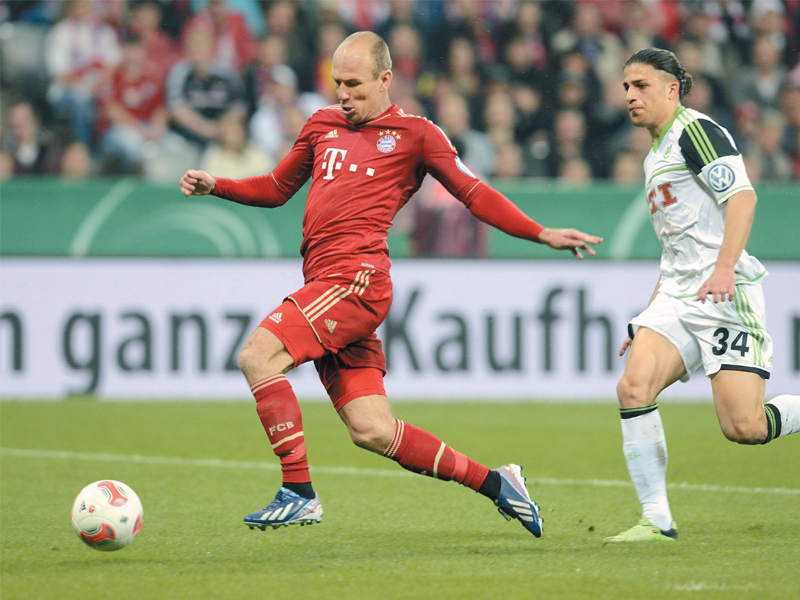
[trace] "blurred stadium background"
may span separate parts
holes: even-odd
[[[670,453],[669,489],[683,537],[678,548],[601,550],[599,539],[631,525],[639,511],[622,459],[614,389],[624,362],[617,355],[628,319],[645,307],[657,277],[660,248],[648,220],[642,166],[650,136],[628,124],[620,68],[630,54],[649,45],[674,49],[696,81],[687,105],[710,115],[734,134],[760,198],[748,249],[771,271],[764,284],[776,361],[767,394],[798,393],[800,376],[800,0],[579,0],[575,1],[473,0],[0,0],[0,491],[0,592],[4,598],[124,598],[229,598],[271,594],[312,598],[498,598],[498,590],[523,598],[795,598],[800,581],[796,439],[753,450],[723,441],[702,374],[668,391],[670,398],[703,402],[663,403]],[[330,54],[349,32],[374,29],[390,43],[395,76],[389,97],[408,112],[429,117],[446,131],[467,165],[547,226],[573,226],[606,238],[596,257],[582,261],[486,229],[430,177],[389,230],[396,300],[382,330],[389,368],[386,387],[398,413],[493,467],[513,459],[525,465],[533,496],[545,507],[546,539],[535,541],[456,486],[415,478],[350,445],[325,399],[312,367],[289,374],[303,404],[312,471],[325,499],[326,522],[319,528],[261,534],[241,528],[241,517],[274,493],[277,468],[235,361],[239,346],[262,317],[301,282],[299,250],[305,190],[280,210],[262,211],[208,197],[184,199],[176,183],[187,167],[238,178],[267,172],[283,157],[311,111],[335,101],[330,83]],[[146,508],[144,532],[131,548],[107,555],[83,548],[69,527],[68,509],[81,486],[104,477],[123,480],[137,490]]]
[[[316,109],[335,101],[329,72],[331,52],[350,31],[369,28],[385,36],[393,54],[395,79],[389,96],[408,112],[430,117],[445,130],[470,168],[489,180],[534,218],[551,226],[574,226],[606,238],[597,258],[580,265],[557,261],[568,257],[487,229],[430,177],[397,219],[388,239],[395,266],[396,302],[383,332],[390,361],[389,389],[392,396],[424,399],[470,395],[510,398],[611,398],[623,362],[615,355],[629,318],[645,305],[657,276],[658,244],[647,220],[642,161],[649,148],[648,132],[629,125],[619,69],[632,52],[651,45],[674,49],[696,81],[686,104],[711,115],[735,135],[761,199],[749,248],[774,273],[766,282],[777,369],[769,391],[795,389],[800,379],[800,310],[793,291],[798,289],[800,195],[800,0],[671,1],[372,0],[268,1],[244,0],[5,0],[0,3],[1,116],[0,251],[2,258],[2,397],[52,397],[91,392],[101,397],[247,397],[233,358],[242,335],[299,283],[298,255],[305,190],[283,208],[267,212],[209,198],[187,200],[178,193],[177,181],[187,167],[238,178],[268,172],[286,153],[303,122]],[[294,374],[304,397],[323,397],[312,372]],[[703,377],[670,393],[685,397],[708,396]]]

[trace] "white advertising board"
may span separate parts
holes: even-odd
[[[103,398],[249,398],[249,390],[235,363],[242,341],[285,296],[302,285],[299,260],[91,259],[7,257],[0,261],[0,398],[59,398],[72,393],[92,392]],[[645,308],[659,273],[654,262],[548,261],[408,261],[397,261],[393,267],[394,303],[389,317],[380,330],[389,369],[385,384],[390,397],[423,400],[460,399],[612,399],[625,361],[617,355],[630,318]],[[775,348],[774,371],[767,385],[767,396],[800,392],[800,263],[767,263],[771,275],[764,281],[769,329]],[[299,398],[325,398],[313,367],[307,365],[289,374]],[[674,385],[664,395],[675,398],[710,399],[710,386],[701,369],[688,383]]]

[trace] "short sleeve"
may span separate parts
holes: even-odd
[[[711,192],[717,203],[721,203],[740,191],[753,189],[745,168],[744,162],[741,155],[727,132],[717,124],[707,119],[697,119],[684,110],[678,117],[684,128],[679,140],[679,146],[690,170],[701,179]]]

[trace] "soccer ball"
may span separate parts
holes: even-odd
[[[73,528],[82,541],[94,549],[102,551],[114,551],[129,545],[136,537],[141,529],[143,521],[143,510],[141,502],[136,493],[126,484],[112,480],[102,480],[90,484],[83,488],[74,501],[71,514]]]

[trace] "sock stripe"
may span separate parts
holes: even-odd
[[[779,410],[774,405],[767,403],[764,408],[767,418],[767,422],[768,430],[767,437],[763,443],[764,444],[768,443],[781,435],[781,416]]]
[[[439,449],[434,461],[433,470],[433,477],[438,479],[438,465],[446,447],[446,443],[442,442]]]
[[[288,436],[279,441],[272,445],[273,450],[284,443],[295,439],[304,435],[304,433],[301,429],[301,431],[290,436]]]
[[[387,449],[384,453],[384,455],[390,458],[393,458],[399,447],[403,436],[404,428],[405,423],[397,418],[396,421],[396,428],[394,436],[392,441]]]
[[[288,381],[284,374],[279,374],[277,375],[271,376],[260,380],[254,383],[251,387],[251,393],[255,394],[257,392],[271,385],[278,383],[282,381]]]
[[[658,409],[658,404],[654,403],[653,405],[646,407],[630,408],[626,409],[622,408],[620,410],[620,415],[622,419],[629,419],[647,414],[654,411]]]

